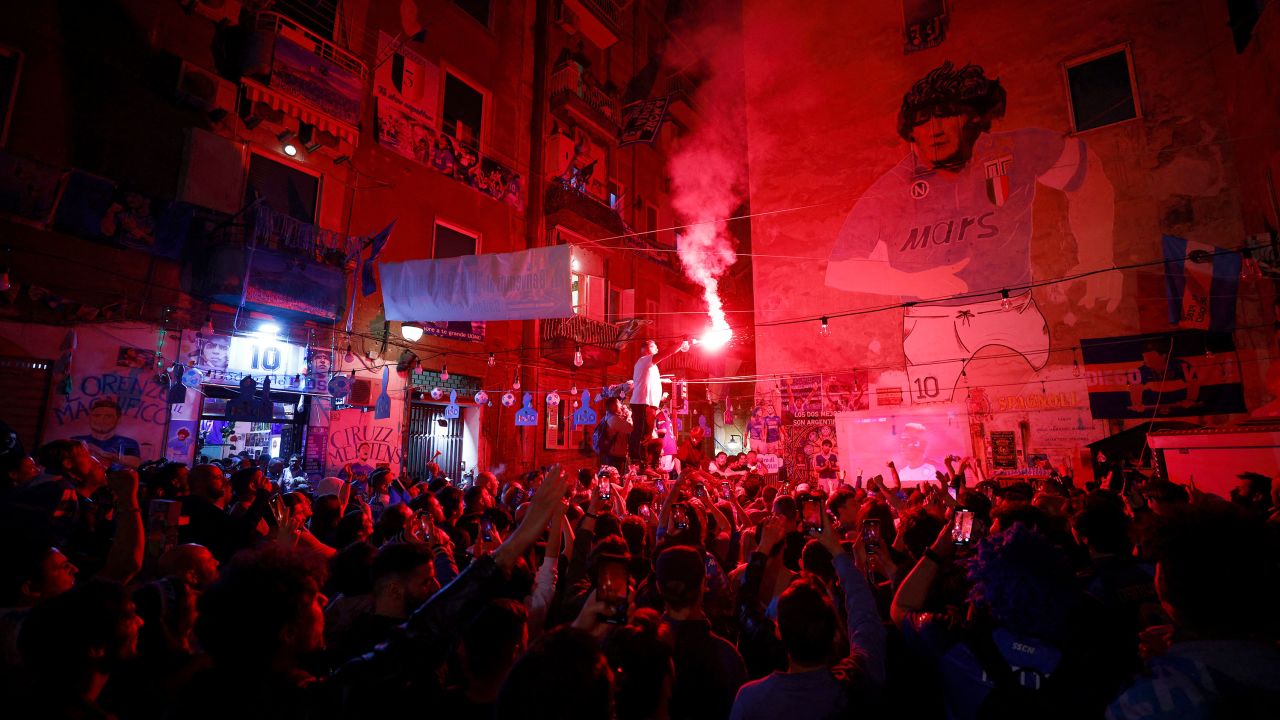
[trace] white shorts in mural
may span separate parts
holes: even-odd
[[[1012,308],[1004,310],[1000,299],[965,305],[946,306],[936,305],[908,307],[904,317],[903,347],[907,362],[910,394],[914,402],[941,402],[950,400],[962,370],[975,353],[987,346],[1003,346],[1021,354],[1033,369],[1039,370],[1047,364],[1049,353],[1049,336],[1046,322],[1029,291],[1010,298]]]

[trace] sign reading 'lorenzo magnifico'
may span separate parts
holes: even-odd
[[[396,321],[448,321],[515,320],[564,317],[573,316],[571,289],[570,248],[568,244],[509,253],[473,255],[439,260],[413,260],[405,262],[379,264],[386,319]]]

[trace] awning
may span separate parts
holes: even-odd
[[[245,78],[241,81],[245,88],[247,99],[253,102],[263,102],[272,107],[326,132],[330,133],[353,146],[358,143],[359,131],[357,127],[341,122],[321,112],[309,105],[297,99],[274,91],[256,81]]]

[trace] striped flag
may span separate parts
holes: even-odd
[[[1235,329],[1236,303],[1242,259],[1239,253],[1224,250],[1215,246],[1166,235],[1163,238],[1166,286],[1168,296],[1170,324],[1181,328],[1220,331],[1230,331]]]

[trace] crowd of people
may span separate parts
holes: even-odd
[[[705,458],[676,471],[648,462],[632,465],[623,440],[605,449],[615,464],[557,465],[501,479],[485,471],[461,485],[435,472],[416,481],[380,468],[309,482],[299,468],[211,463],[108,467],[82,441],[62,440],[4,456],[0,476],[0,649],[5,717],[144,718],[343,718],[409,712],[429,717],[633,719],[698,718],[1272,718],[1280,716],[1276,543],[1280,484],[1250,473],[1229,501],[1166,480],[1083,488],[1055,479],[1033,485],[982,480],[969,460],[911,488],[877,475],[860,487],[791,487],[752,464]],[[176,539],[156,530],[165,507],[180,508]]]

